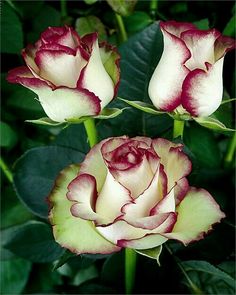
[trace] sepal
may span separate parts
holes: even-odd
[[[162,251],[162,245],[159,246],[154,248],[153,248],[141,250],[134,250],[138,253],[142,255],[156,260],[158,265],[161,266],[159,259],[160,256]]]

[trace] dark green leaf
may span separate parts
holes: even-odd
[[[7,123],[1,122],[0,123],[0,146],[2,147],[9,148],[9,149],[15,146],[17,142],[18,138],[16,133]]]
[[[2,5],[1,10],[1,30],[2,34],[1,39],[1,51],[4,53],[20,54],[21,51],[23,47],[23,38],[22,25],[19,19],[19,18],[13,9],[8,5],[6,1],[4,1],[0,4]]]
[[[211,131],[196,125],[192,124],[191,123],[191,127],[185,129],[184,137],[184,141],[187,146],[194,155],[197,161],[198,165],[205,167],[216,168],[216,167],[220,167],[221,161],[221,157],[219,149],[217,145],[217,140],[214,136],[214,135]]]
[[[139,32],[140,31],[144,29],[153,22],[150,16],[146,12],[140,11],[134,11],[131,15],[125,18],[124,19],[125,26],[128,32],[133,33]]]
[[[235,280],[231,276],[205,261],[199,261],[193,260],[191,261],[185,261],[181,263],[185,270],[188,274],[193,282],[198,286],[201,286],[201,290],[208,294],[235,294]]]
[[[55,179],[60,171],[69,164],[81,162],[84,157],[83,153],[69,148],[65,148],[57,146],[49,146],[45,147],[35,148],[26,152],[17,162],[15,167],[14,182],[15,188],[18,196],[25,205],[35,214],[46,219],[48,215],[48,206],[46,202],[46,198],[49,194],[53,186]]]
[[[44,263],[49,262],[55,261],[61,255],[64,250],[55,242],[52,232],[52,228],[48,225],[44,223],[35,221],[31,221],[19,226],[14,232],[14,234],[10,239],[5,242],[4,247],[12,252],[18,256],[34,262]]]
[[[4,261],[1,261],[0,275],[1,277],[1,294],[12,294],[16,295],[17,294],[21,294],[27,282],[29,275],[31,267],[31,263],[28,261],[24,259],[18,258]]]
[[[236,15],[234,14],[229,21],[223,31],[223,34],[227,36],[234,37],[235,37],[235,27],[236,19]]]
[[[25,222],[30,219],[32,218],[32,217],[31,213],[27,210],[19,200],[16,195],[11,185],[10,187],[6,187],[2,194],[3,201],[1,205],[1,228],[5,228],[8,227]]]

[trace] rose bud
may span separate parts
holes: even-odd
[[[129,138],[125,137],[110,138],[103,140],[92,148],[79,168],[75,164],[62,171],[49,198],[51,206],[49,218],[52,225],[55,239],[60,245],[78,254],[83,253],[111,253],[119,250],[124,247],[136,249],[148,249],[161,245],[169,239],[175,239],[185,244],[201,239],[211,229],[213,224],[218,222],[225,216],[213,198],[206,190],[190,187],[186,178],[191,170],[191,163],[187,156],[183,153],[181,144],[176,144],[161,138],[153,139],[142,137]]]
[[[99,46],[97,33],[92,33],[80,38],[76,31],[69,27],[50,27],[41,34],[41,38],[33,45],[28,45],[22,52],[26,65],[11,70],[8,74],[7,80],[12,83],[18,83],[30,89],[37,94],[40,102],[45,112],[52,121],[59,122],[63,122],[69,119],[96,115],[113,99],[116,94],[120,77],[119,62],[119,56],[114,48],[104,43]]]
[[[164,49],[160,60],[151,78],[148,91],[151,99],[154,105],[157,109],[169,112],[175,111],[179,114],[189,113],[192,117],[205,117],[210,115],[217,110],[221,103],[223,92],[223,87],[222,74],[224,58],[227,51],[235,48],[235,40],[221,35],[221,33],[214,29],[204,30],[197,29],[193,24],[187,23],[179,23],[172,20],[167,22],[160,22],[160,26],[164,40]]]

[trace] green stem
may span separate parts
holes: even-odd
[[[185,122],[183,121],[178,120],[174,120],[173,134],[173,138],[181,137],[181,139],[183,139],[183,135],[184,127]]]
[[[125,250],[125,288],[126,294],[132,294],[133,289],[134,287],[135,279],[135,275],[136,265],[137,255],[135,251],[131,249],[127,248]]]
[[[62,18],[66,18],[68,14],[67,13],[67,5],[66,0],[60,0],[61,8],[61,16]]]
[[[128,38],[126,30],[124,24],[122,17],[122,16],[116,13],[115,12],[115,16],[117,21],[118,26],[121,39],[122,42],[125,42]]]
[[[150,3],[150,14],[155,18],[157,13],[158,5],[158,0],[151,0]]]
[[[1,156],[0,161],[0,166],[5,175],[11,184],[13,181],[13,176],[10,170],[2,158]]]
[[[234,155],[236,148],[236,133],[235,131],[234,135],[231,140],[229,144],[227,152],[225,158],[225,166],[228,167],[229,167],[231,163],[233,160]]]
[[[89,143],[91,148],[98,142],[97,129],[96,131],[95,120],[92,118],[85,120],[84,123],[85,129],[87,134]]]
[[[180,259],[174,255],[172,251],[168,246],[166,243],[165,246],[168,251],[172,256],[176,262],[178,266],[184,275],[189,284],[189,285],[193,292],[193,294],[204,294],[192,281],[190,277],[188,275],[181,263]]]

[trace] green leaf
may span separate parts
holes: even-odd
[[[184,135],[184,141],[189,150],[194,154],[196,163],[198,165],[209,168],[219,168],[221,164],[221,156],[219,148],[217,144],[217,140],[214,135],[211,131],[196,124],[191,124],[191,127],[186,127]]]
[[[61,255],[64,250],[54,240],[52,232],[52,228],[48,225],[44,223],[35,221],[31,221],[19,226],[9,241],[8,239],[3,246],[18,256],[24,258],[33,262],[43,263],[55,261]]]
[[[46,202],[46,199],[50,192],[54,184],[54,181],[60,171],[66,166],[73,163],[80,163],[84,157],[84,153],[68,148],[57,146],[46,146],[44,147],[35,148],[26,152],[17,162],[15,166],[14,183],[17,195],[20,199],[27,207],[27,208],[40,217],[47,218],[48,214],[48,206]]]
[[[162,251],[162,246],[158,246],[158,247],[142,250],[134,250],[138,253],[145,256],[156,260],[159,266],[160,266],[159,258]]]
[[[235,27],[236,19],[236,15],[234,14],[230,19],[223,31],[223,35],[229,36],[231,37],[235,37]]]
[[[56,122],[47,117],[43,117],[45,118],[42,118],[34,120],[26,120],[25,122],[31,123],[39,125],[54,126],[59,126],[67,123],[61,122]]]
[[[104,24],[102,22],[99,18],[93,15],[88,15],[90,16],[82,17],[81,17],[76,20],[75,27],[76,30],[80,36],[83,36],[90,33],[97,32],[98,32],[99,41],[103,41],[107,39],[107,36]]]
[[[7,123],[1,122],[0,123],[0,146],[3,147],[11,149],[12,148],[16,145],[18,138],[17,134],[16,133]]]
[[[21,294],[28,280],[31,268],[31,263],[28,261],[24,259],[18,258],[10,259],[12,260],[1,261],[0,275],[1,277],[1,294]]]
[[[152,105],[141,101],[130,101],[125,99],[119,98],[120,99],[126,103],[134,107],[147,113],[148,113],[155,115],[159,115],[164,114],[167,112],[159,111]]]
[[[146,12],[140,11],[134,11],[131,15],[125,18],[124,19],[124,23],[126,28],[129,33],[135,33],[142,30],[152,23],[153,21],[150,16]]]
[[[198,117],[200,118],[194,118],[195,121],[202,126],[210,129],[223,132],[226,131],[235,131],[235,129],[227,128],[223,123],[216,119],[212,117],[208,117],[204,118],[202,117]]]
[[[125,108],[121,109],[115,108],[107,108],[103,109],[101,113],[93,118],[100,119],[109,119],[114,118],[118,116],[122,113],[124,109],[127,109]]]
[[[193,260],[181,262],[181,264],[186,272],[187,272],[191,279],[197,286],[201,286],[202,291],[205,291],[204,294],[235,294],[235,280],[229,275],[218,268],[205,261],[200,261]]]
[[[128,0],[130,1],[124,0],[107,0],[108,3],[115,12],[123,16],[127,16],[131,14],[132,13],[137,2],[137,0]]]
[[[1,52],[5,53],[20,54],[21,51],[23,47],[23,36],[22,25],[19,19],[19,18],[13,9],[8,5],[6,1],[3,1],[1,5],[2,5],[1,10],[1,30],[2,34],[1,39],[2,40],[1,45]]]

